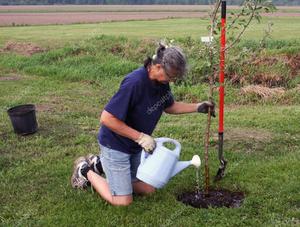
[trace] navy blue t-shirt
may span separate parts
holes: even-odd
[[[120,120],[126,123],[128,126],[146,134],[151,135],[161,116],[165,108],[170,107],[174,102],[173,96],[170,89],[169,84],[164,84],[149,80],[148,71],[144,66],[127,75],[122,82],[118,91],[111,99],[104,109]],[[132,140],[115,133],[105,126],[103,124],[99,130],[98,139],[101,145],[127,153],[134,153],[139,152],[142,148],[137,143]]]

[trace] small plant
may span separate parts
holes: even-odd
[[[224,47],[223,52],[231,50],[234,46],[240,42],[241,38],[249,26],[251,22],[255,19],[259,22],[261,21],[261,12],[270,12],[275,10],[275,6],[273,5],[271,1],[263,0],[245,0],[242,5],[240,9],[236,12],[231,12],[231,21],[227,27],[227,31],[229,31],[229,35],[228,44]],[[209,81],[210,88],[208,94],[208,99],[213,102],[213,93],[216,86],[225,86],[222,84],[216,84],[216,79],[219,72],[218,70],[219,58],[218,60],[219,55],[218,54],[221,48],[218,44],[218,40],[220,39],[221,25],[221,21],[217,18],[220,18],[218,13],[222,2],[221,0],[216,0],[211,8],[210,17],[210,24],[208,27],[209,34],[208,39],[209,40],[202,51],[205,52],[207,68],[207,77]],[[205,193],[208,194],[209,190],[210,183],[209,176],[209,152],[208,154],[210,133],[211,117],[210,112],[208,115],[206,131],[205,142]],[[241,57],[244,57],[247,51],[246,50],[243,52],[241,52]],[[219,152],[220,163],[224,165],[224,160],[221,160],[220,154]]]

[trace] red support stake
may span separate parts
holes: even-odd
[[[220,164],[217,174],[215,178],[215,181],[222,179],[225,173],[225,170],[227,162],[224,158],[223,151],[223,147],[224,125],[224,90],[225,92],[224,84],[224,80],[225,60],[226,38],[226,1],[222,1],[221,4],[221,28],[220,49],[220,61],[219,88],[219,127],[218,131],[219,137],[219,146],[218,153]]]
[[[226,38],[226,1],[222,1],[221,22],[221,26],[220,53],[220,70],[219,81],[220,85],[219,90],[219,133],[223,133],[224,129],[224,76],[225,62],[225,58]]]

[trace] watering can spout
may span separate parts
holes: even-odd
[[[173,177],[174,176],[180,172],[184,169],[188,167],[190,164],[191,166],[191,161],[178,161],[175,166],[174,168],[171,176]]]
[[[198,155],[194,155],[191,161],[191,164],[195,166],[197,168],[199,168],[201,164],[201,160],[199,156]]]
[[[177,162],[174,169],[172,173],[172,177],[176,175],[176,174],[180,172],[184,169],[191,165],[193,165],[197,168],[199,168],[201,164],[201,161],[199,156],[198,155],[194,155],[191,161],[181,161]]]

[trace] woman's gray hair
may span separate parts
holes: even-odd
[[[181,48],[175,46],[171,46],[169,47],[160,43],[158,48],[156,51],[156,53],[151,60],[152,65],[153,64],[161,64],[164,69],[169,76],[173,79],[183,79],[187,72],[187,63],[186,58]],[[150,58],[148,58],[148,63],[149,62]]]

